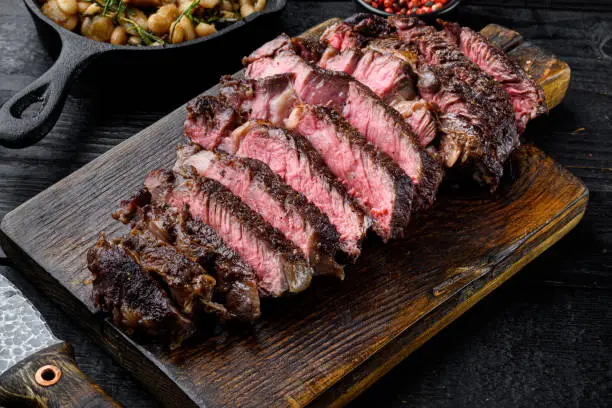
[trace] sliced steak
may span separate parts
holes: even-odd
[[[309,142],[302,135],[258,121],[249,121],[234,131],[231,138],[221,145],[222,149],[238,156],[256,159],[266,164],[290,186],[301,193],[324,213],[335,227],[340,237],[340,248],[354,260],[359,256],[363,239],[371,221],[359,210],[345,188],[330,171],[322,158]]]
[[[192,219],[185,209],[177,210],[167,206],[151,205],[151,195],[147,189],[143,189],[129,199],[122,201],[120,209],[114,213],[113,217],[126,224],[131,222],[133,235],[151,234],[157,239],[175,246],[180,252],[212,273],[216,280],[215,291],[215,301],[225,305],[230,317],[247,321],[254,320],[260,317],[260,304],[255,273],[210,227],[200,221]]]
[[[525,129],[528,121],[546,112],[546,106],[543,89],[538,85],[515,63],[499,48],[482,35],[466,27],[460,27],[457,23],[444,23],[444,32],[449,40],[453,41],[470,60],[502,84],[511,99],[515,114],[517,131],[521,134]]]
[[[319,61],[319,67],[329,70],[344,72],[350,75],[373,91],[384,100],[388,102],[395,99],[413,100],[416,96],[416,90],[411,77],[412,70],[409,64],[391,54],[385,54],[369,49],[363,51],[352,49],[347,49],[324,61]]]
[[[365,48],[364,51],[348,48],[342,51],[336,50],[330,46],[318,64],[323,68],[347,73],[368,87],[400,113],[417,137],[419,143],[422,147],[426,147],[435,139],[437,131],[435,117],[431,107],[417,95],[412,78],[412,69],[410,64],[403,58],[398,57],[395,52],[385,52],[372,48]]]
[[[389,17],[389,20],[376,16],[359,15],[344,22],[343,28],[335,30],[337,36],[358,38],[361,45],[376,43],[379,47],[384,39],[395,39],[396,46],[392,47],[387,40],[386,48],[394,49],[409,62],[419,77],[417,85],[421,96],[436,108],[442,135],[440,141],[441,155],[447,167],[460,167],[471,171],[476,179],[483,183],[489,184],[492,190],[496,188],[503,171],[503,165],[512,149],[518,144],[518,134],[514,125],[514,114],[509,97],[500,84],[465,57],[456,45],[444,34],[414,18]],[[350,40],[335,41],[342,46]]]
[[[164,287],[181,312],[191,319],[205,312],[218,312],[224,317],[228,317],[225,308],[213,302],[212,297],[216,282],[199,263],[192,261],[181,253],[174,247],[164,241],[159,240],[151,233],[147,231],[132,231],[132,234],[126,236],[122,241],[123,246],[131,251],[139,260],[142,271],[157,281],[161,287]]]
[[[129,334],[158,337],[169,339],[176,346],[195,332],[195,327],[192,321],[182,314],[161,286],[153,279],[144,272],[140,265],[140,260],[134,252],[124,246],[121,239],[110,243],[102,235],[95,245],[87,251],[87,265],[93,276],[93,294],[95,303],[103,310],[110,313],[114,324],[123,329]]]
[[[359,210],[343,185],[339,183],[327,167],[319,154],[305,138],[298,134],[262,121],[250,120],[233,132],[231,136],[219,141],[214,136],[214,127],[208,129],[205,123],[197,120],[198,114],[197,109],[192,109],[188,121],[200,123],[194,132],[191,124],[186,124],[184,129],[191,129],[185,133],[195,142],[208,149],[218,149],[242,157],[248,157],[263,162],[287,184],[302,194],[325,214],[336,229],[340,237],[340,248],[353,262],[359,256],[363,239],[371,221]],[[239,87],[244,86],[231,81],[226,81],[224,88],[233,95],[237,92],[233,85]],[[206,134],[211,130],[211,137],[199,137]],[[230,104],[224,103],[220,109],[225,109]],[[287,77],[288,85],[291,77]],[[242,99],[234,99],[235,102]]]
[[[233,131],[240,123],[241,119],[237,112],[229,105],[218,98],[214,96],[201,96],[187,106],[187,118],[184,124],[184,130],[194,142],[199,144],[205,147],[217,145]]]
[[[325,215],[302,195],[298,193],[286,184],[262,162],[248,158],[233,157],[225,153],[202,150],[193,144],[179,148],[178,157],[174,170],[178,172],[189,172],[193,169],[200,176],[215,180],[222,184],[238,197],[249,207],[296,245],[303,253],[308,261],[318,273],[343,277],[343,269],[334,260],[338,244],[338,234]]]
[[[281,127],[285,119],[298,101],[298,97],[293,88],[293,76],[290,74],[270,76],[259,81],[254,81],[234,80],[230,77],[223,77],[221,80],[221,85],[220,93],[223,97],[222,99],[237,110],[243,119],[248,118],[257,118],[261,120],[265,120]]]
[[[408,126],[398,112],[386,105],[382,100],[366,87],[344,73],[324,70],[309,63],[290,50],[282,49],[273,58],[267,57],[254,60],[246,69],[247,76],[251,78],[263,78],[274,75],[291,73],[295,75],[293,83],[295,91],[300,100],[309,104],[329,106],[342,113],[345,119],[379,149],[387,154],[411,177],[415,187],[415,209],[427,207],[434,201],[437,188],[442,178],[441,165],[419,146],[418,142]]]
[[[153,204],[166,205],[179,209],[187,207],[191,216],[207,224],[242,258],[251,266],[257,275],[259,288],[264,295],[279,296],[288,291],[294,293],[300,292],[309,286],[313,271],[300,253],[300,250],[243,203],[227,189],[219,183],[211,179],[199,177],[182,177],[163,170],[158,170],[148,174],[144,184],[150,192]]]
[[[411,18],[391,18],[390,22],[397,28],[397,36],[417,50],[419,58],[419,89],[423,98],[436,105],[440,113],[439,118],[443,135],[441,142],[447,165],[452,166],[458,161],[463,165],[476,169],[475,177],[480,181],[488,184],[495,189],[503,172],[503,165],[512,150],[518,143],[518,135],[514,122],[514,113],[509,96],[495,79],[481,70],[478,66],[467,59],[455,44],[448,40],[447,36],[431,27],[423,24],[420,20]]]
[[[345,185],[349,192],[373,221],[373,229],[385,241],[391,238],[402,237],[405,229],[409,222],[413,190],[412,181],[390,157],[378,150],[353,128],[333,109],[320,106],[306,105],[297,105],[287,122],[287,127],[295,130],[307,138],[318,151],[333,174]]]

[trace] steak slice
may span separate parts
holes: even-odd
[[[347,73],[368,87],[397,111],[408,124],[416,136],[420,146],[426,147],[435,139],[437,131],[434,113],[428,103],[418,97],[412,79],[412,70],[407,62],[397,57],[392,53],[382,53],[372,49],[367,49],[363,52],[355,49],[346,49],[327,59],[319,61],[319,66],[326,69]],[[331,50],[327,55],[332,54]]]
[[[343,269],[334,260],[338,244],[338,234],[325,215],[320,212],[317,207],[307,201],[305,197],[292,189],[286,184],[262,162],[248,158],[233,157],[225,153],[202,150],[194,145],[179,147],[178,158],[174,170],[181,173],[189,172],[193,169],[200,176],[216,180],[238,197],[249,207],[301,249],[305,257],[318,273],[335,275],[343,278]]]
[[[515,114],[517,131],[521,134],[525,129],[528,121],[546,112],[546,106],[543,89],[538,85],[516,64],[500,49],[485,37],[469,28],[460,26],[455,23],[443,22],[444,32],[449,40],[453,41],[467,57],[471,61],[476,64],[501,84],[509,95],[514,109]]]
[[[415,209],[425,208],[434,201],[437,188],[442,178],[441,164],[420,147],[410,129],[398,113],[387,105],[369,89],[344,73],[324,70],[307,62],[291,50],[281,49],[273,58],[265,57],[252,61],[245,71],[248,77],[256,79],[286,73],[295,75],[293,82],[294,89],[300,100],[308,104],[328,106],[335,109],[372,144],[387,154],[411,177],[415,187]]]
[[[192,321],[182,314],[160,285],[143,271],[140,265],[140,260],[135,252],[125,247],[121,238],[110,243],[102,235],[94,246],[87,251],[87,265],[93,276],[93,294],[95,303],[103,310],[110,313],[114,324],[123,329],[129,334],[158,337],[168,339],[176,346],[195,332],[195,326]]]
[[[122,221],[132,220],[132,234],[152,234],[159,240],[166,242],[177,248],[180,252],[191,260],[201,265],[208,271],[212,272],[216,280],[214,300],[226,306],[229,317],[247,321],[259,319],[260,315],[260,303],[255,274],[253,270],[207,225],[190,217],[184,209],[180,211],[166,206],[150,205],[151,195],[145,190],[131,199],[122,202],[123,208],[115,213],[116,218],[119,212],[123,212]]]
[[[259,288],[264,295],[279,296],[288,291],[292,293],[300,292],[309,286],[313,271],[301,255],[300,250],[243,203],[227,189],[219,183],[211,179],[191,176],[183,177],[164,170],[158,170],[149,174],[144,183],[151,194],[153,204],[168,205],[177,209],[187,207],[191,216],[207,224],[243,259],[250,265],[257,275]]]
[[[448,166],[454,165],[457,161],[464,166],[476,169],[475,178],[479,181],[490,185],[492,190],[496,188],[503,172],[503,165],[513,149],[518,143],[518,135],[514,122],[514,113],[509,96],[495,79],[481,70],[477,65],[468,60],[458,48],[445,35],[434,28],[423,24],[420,20],[411,18],[392,18],[388,21],[397,28],[397,36],[417,50],[419,61],[419,80],[418,85],[422,98],[436,105],[440,113],[439,118],[443,135],[441,142],[443,153]]]
[[[414,18],[391,17],[387,20],[381,17],[369,15],[358,15],[344,22],[342,29],[334,29],[335,36],[358,38],[361,45],[386,41],[385,47],[392,48],[386,39],[395,38],[396,49],[411,65],[419,77],[417,85],[422,97],[436,107],[442,135],[440,141],[441,155],[447,167],[455,166],[470,170],[478,181],[489,184],[492,190],[496,188],[503,171],[503,165],[512,149],[518,144],[518,134],[514,125],[514,114],[509,97],[500,84],[465,57],[455,44],[444,34]],[[335,40],[342,45],[351,42],[344,38],[342,42]]]
[[[259,81],[254,81],[234,80],[230,77],[223,77],[221,80],[221,86],[220,93],[228,104],[236,109],[243,119],[250,118],[255,118],[267,121],[281,127],[293,108],[298,101],[298,97],[293,88],[293,76],[290,74],[286,75],[275,75],[267,77]],[[216,108],[211,105],[210,108]]]
[[[320,106],[306,105],[297,105],[287,122],[287,127],[295,130],[304,136],[319,152],[332,173],[344,184],[349,192],[373,221],[373,229],[385,242],[392,238],[402,237],[410,218],[411,203],[413,192],[412,181],[391,158],[368,143],[364,137],[352,127],[333,109]]]
[[[348,255],[350,260],[355,261],[360,254],[362,241],[370,224],[370,220],[358,208],[343,186],[328,169],[320,155],[304,137],[298,134],[262,121],[250,120],[237,129],[230,136],[217,143],[216,137],[199,137],[208,133],[205,123],[201,122],[199,126],[194,132],[186,131],[187,136],[207,149],[218,149],[237,156],[255,159],[264,163],[287,184],[302,194],[325,214],[336,229],[339,235],[339,248]],[[198,111],[194,105],[187,121],[197,122]],[[230,93],[235,93],[231,81],[226,81],[224,89],[230,89]],[[190,124],[186,124],[184,129],[194,129]],[[230,106],[225,101],[222,110]],[[206,109],[217,105],[207,105]],[[205,114],[212,113],[209,109]],[[203,107],[203,103],[196,106]],[[209,129],[214,133],[214,128]],[[286,78],[289,84],[290,78]]]
[[[229,105],[218,98],[214,96],[201,96],[187,106],[187,118],[184,124],[184,130],[194,142],[204,146],[216,146],[234,130],[238,126],[241,121],[239,114]]]
[[[182,313],[191,319],[201,316],[203,312],[217,312],[223,317],[228,317],[227,312],[222,306],[212,302],[212,297],[216,283],[215,279],[199,264],[187,258],[174,247],[167,243],[158,239],[151,232],[134,230],[132,234],[125,236],[122,240],[123,247],[130,250],[138,259],[143,272],[157,281],[165,289]]]

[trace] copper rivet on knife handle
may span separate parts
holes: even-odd
[[[53,365],[46,365],[39,368],[35,374],[35,379],[38,384],[42,386],[47,387],[52,386],[58,382],[63,372],[57,367]]]

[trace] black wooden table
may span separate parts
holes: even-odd
[[[434,407],[481,406],[611,406],[612,398],[612,1],[600,0],[586,3],[567,0],[470,0],[451,18],[477,29],[492,22],[514,28],[536,44],[551,51],[570,64],[573,77],[566,100],[549,115],[531,124],[526,136],[585,181],[590,190],[590,203],[583,221],[569,235],[398,366],[354,402],[354,406],[430,406]],[[87,69],[73,87],[60,121],[48,136],[36,146],[21,150],[0,149],[0,216],[166,114],[180,104],[217,81],[220,73],[236,71],[241,54],[283,31],[294,35],[327,18],[348,16],[359,9],[352,1],[291,1],[274,23],[261,28],[261,35],[227,47],[227,55],[212,55],[210,66],[186,69],[198,73],[169,86],[162,79],[148,79],[143,85],[140,72],[106,72]],[[0,272],[15,282],[43,313],[56,335],[75,344],[77,359],[84,371],[127,407],[155,407],[155,402],[128,374],[101,351],[80,327],[29,284],[10,266],[0,251]],[[4,0],[0,9],[0,104],[45,71],[53,61],[42,46],[21,0]]]

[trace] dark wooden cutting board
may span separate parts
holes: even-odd
[[[251,326],[226,328],[172,351],[157,346],[136,344],[95,311],[91,296],[91,276],[85,265],[85,250],[95,242],[101,230],[111,237],[128,230],[109,216],[120,200],[141,187],[144,176],[152,169],[171,166],[175,159],[174,147],[182,141],[182,124],[186,114],[183,106],[163,119],[124,142],[6,215],[2,221],[0,239],[6,253],[30,280],[91,331],[94,338],[168,407],[202,406],[340,406],[350,401],[387,371],[566,234],[579,222],[587,206],[588,192],[583,183],[536,148],[527,144],[517,151],[500,189],[493,195],[445,186],[435,206],[414,220],[408,238],[384,245],[374,237],[369,237],[358,264],[347,267],[345,282],[318,277],[304,294],[265,302],[262,319]],[[487,26],[482,32],[509,51],[544,88],[547,102],[551,108],[560,103],[568,86],[570,71],[566,64],[525,42],[515,32],[496,26]],[[312,29],[307,35],[317,35],[329,22]]]

